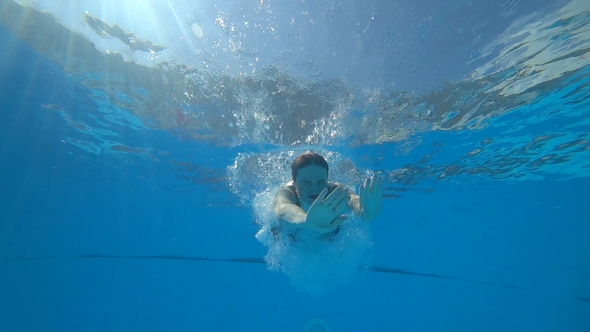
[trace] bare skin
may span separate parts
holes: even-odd
[[[359,195],[354,194],[352,190],[340,184],[328,182],[328,175],[326,169],[316,165],[300,168],[296,180],[278,189],[273,201],[273,211],[276,217],[293,224],[299,224],[303,227],[308,227],[320,233],[332,232],[348,218],[342,215],[348,209],[359,215],[364,221],[372,221],[382,210],[381,181],[378,176],[372,176],[366,179],[359,191]]]

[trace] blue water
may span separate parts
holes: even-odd
[[[111,72],[77,72],[65,70],[63,62],[1,21],[0,42],[4,49],[0,63],[0,172],[0,331],[300,331],[311,317],[321,317],[336,331],[590,331],[590,138],[589,63],[558,80],[511,96],[497,97],[495,109],[509,104],[510,112],[474,119],[486,125],[470,124],[450,130],[434,129],[424,124],[447,99],[437,98],[411,101],[419,120],[411,120],[359,101],[335,126],[315,124],[316,131],[300,135],[286,127],[284,136],[277,135],[271,122],[254,123],[248,120],[267,113],[248,112],[249,99],[239,106],[215,97],[186,105],[174,94],[169,113],[151,114],[149,95],[171,84],[108,88],[127,80],[123,70],[114,79]],[[266,263],[275,258],[285,264],[296,261],[268,248],[255,239],[264,205],[257,205],[256,194],[273,189],[285,175],[289,153],[312,149],[331,155],[331,176],[355,188],[363,176],[377,170],[384,178],[384,209],[349,255],[345,248],[319,273],[322,282],[300,278],[301,274],[319,272],[313,264],[273,268]],[[478,87],[458,84],[453,91],[460,95],[454,108],[483,96]],[[429,124],[449,129],[458,117],[447,111]],[[500,85],[517,75],[508,71],[489,75],[489,85]],[[480,31],[486,40],[501,32],[510,21],[502,16],[502,25]],[[363,120],[390,117],[390,125],[358,126]],[[217,114],[242,114],[234,127],[226,125]],[[381,137],[399,135],[398,126],[410,132],[406,138],[385,140]],[[428,81],[424,71],[412,79]],[[338,273],[352,274],[343,282]],[[453,97],[453,93],[440,92],[437,96]],[[485,103],[473,102],[485,111]]]

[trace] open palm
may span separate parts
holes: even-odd
[[[339,216],[346,210],[350,197],[349,193],[342,188],[338,187],[326,197],[328,190],[324,189],[316,199],[307,213],[306,223],[318,232],[328,232],[335,229],[347,219]]]
[[[378,175],[374,175],[367,178],[364,183],[361,187],[359,193],[360,203],[362,210],[361,217],[366,221],[371,221],[376,218],[382,209],[382,205],[381,180]]]

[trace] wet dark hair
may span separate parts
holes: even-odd
[[[329,171],[329,166],[325,159],[320,155],[316,153],[312,152],[307,152],[298,156],[293,162],[291,166],[292,174],[292,178],[293,182],[295,182],[298,172],[301,168],[312,165],[316,165],[326,169],[326,171]]]

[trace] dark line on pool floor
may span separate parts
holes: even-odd
[[[84,254],[86,255],[68,256],[42,256],[20,257],[4,258],[0,259],[5,261],[10,260],[16,261],[19,260],[36,260],[59,259],[133,259],[156,260],[172,260],[197,261],[235,263],[245,263],[266,265],[265,259],[253,257],[230,258],[226,259],[191,256],[167,255],[116,255],[94,254]],[[524,290],[525,288],[508,284],[497,283],[485,281],[467,279],[441,275],[428,273],[420,273],[408,271],[400,269],[376,266],[360,267],[359,269],[380,273],[397,274],[433,278],[444,279],[484,284],[509,288]],[[590,299],[578,297],[573,298],[580,301],[590,302]]]
[[[223,259],[191,256],[165,255],[115,255],[93,254],[82,255],[66,257],[52,256],[18,257],[12,258],[12,260],[28,260],[51,259],[62,259],[66,258],[73,259],[135,259],[158,260],[174,260],[197,261],[236,263],[266,264],[265,259],[252,257],[236,258]],[[365,270],[373,272],[417,276],[431,278],[454,280],[468,282],[472,282],[491,285],[517,289],[522,289],[524,288],[512,285],[466,279],[427,273],[419,273],[398,269],[375,266],[358,268],[361,270]]]

